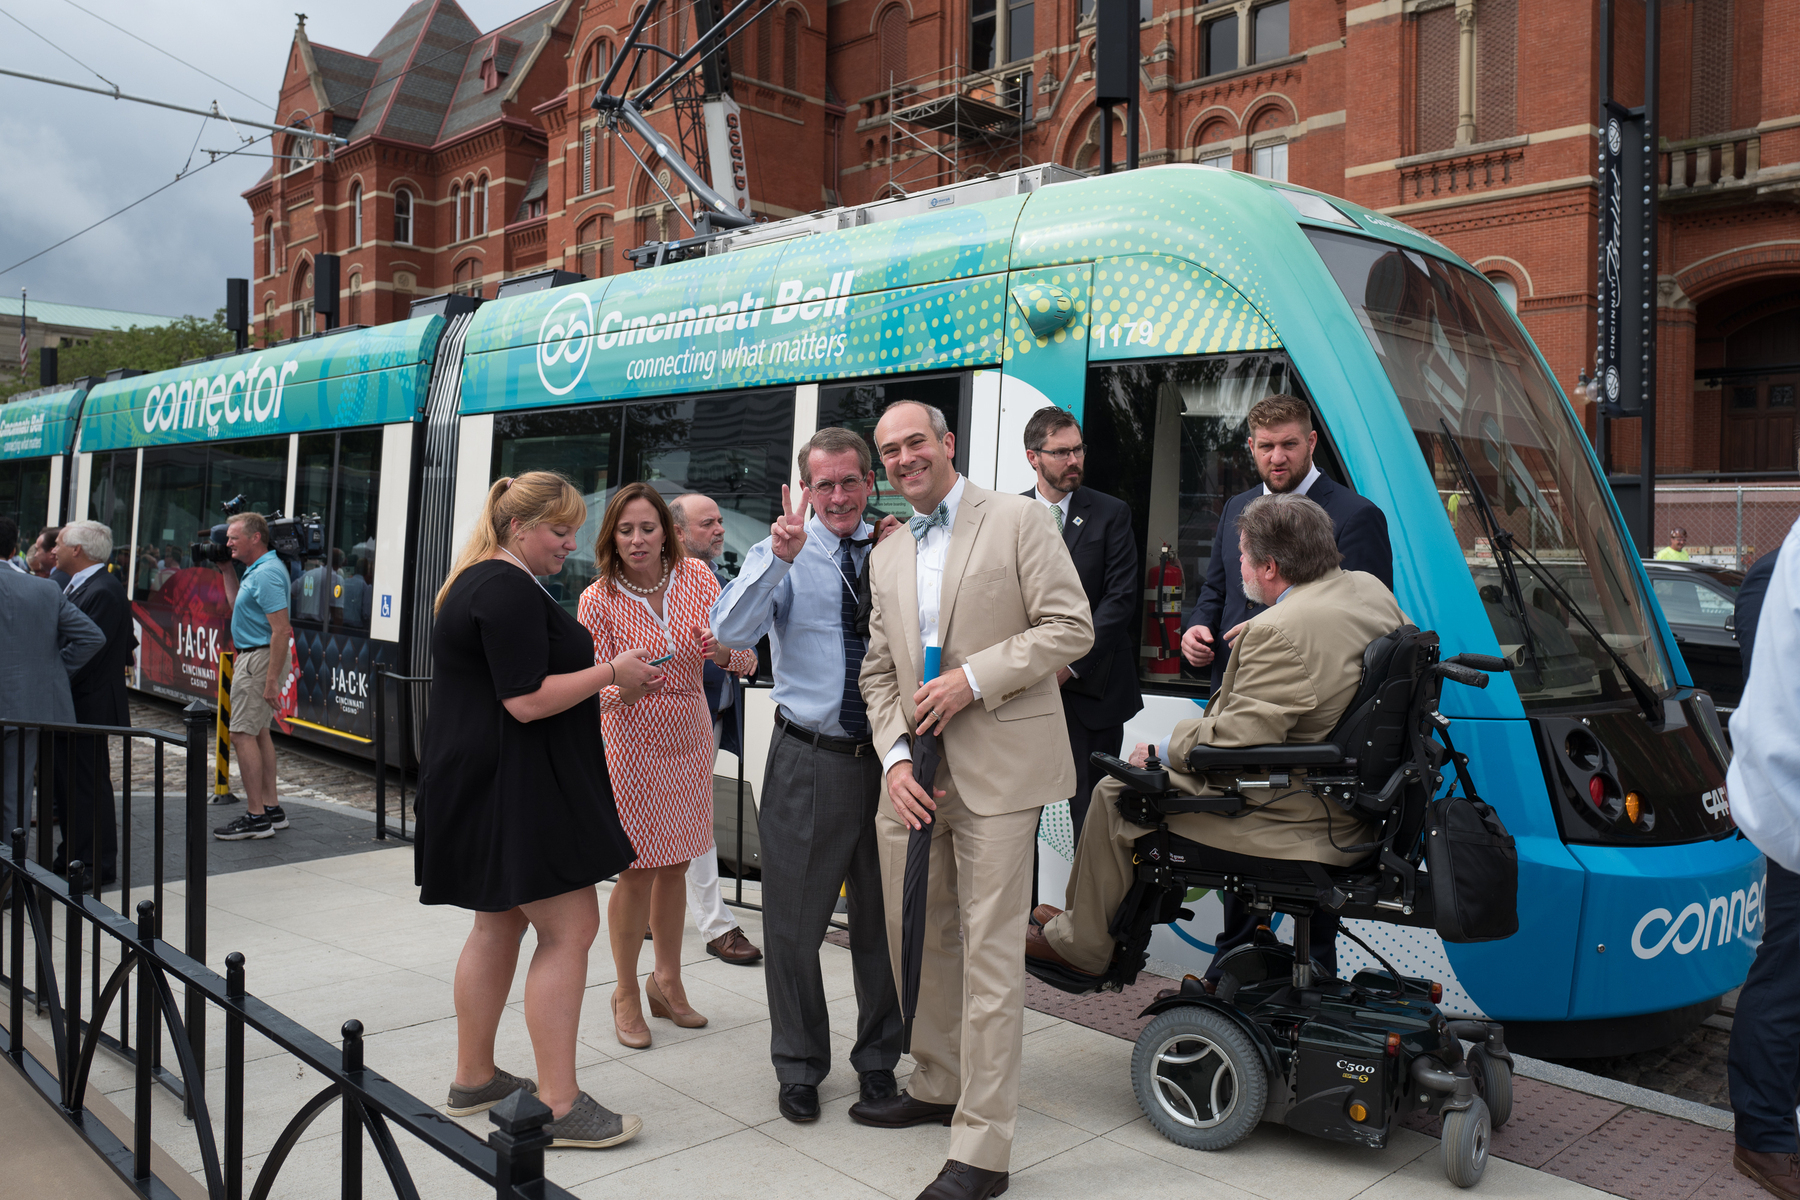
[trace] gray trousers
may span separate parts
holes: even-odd
[[[17,828],[28,828],[31,817],[30,807],[34,796],[35,769],[38,755],[39,731],[7,728],[2,737],[4,748],[0,755],[0,798],[0,852],[10,856],[13,830]],[[23,787],[20,786],[21,756],[23,760]]]
[[[819,952],[842,886],[845,890],[858,1018],[850,1062],[856,1072],[894,1068],[899,1059],[902,1027],[896,986],[891,970],[874,821],[883,781],[879,758],[869,752],[860,757],[816,748],[777,729],[770,751],[757,819],[761,838],[764,921],[765,980],[771,1019],[771,1056],[779,1083],[817,1085],[830,1073],[832,1054]]]

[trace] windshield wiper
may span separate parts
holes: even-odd
[[[1535,576],[1549,588],[1568,613],[1580,622],[1613,662],[1647,720],[1656,725],[1663,724],[1665,717],[1663,701],[1610,643],[1562,585],[1534,554],[1517,545],[1513,534],[1500,527],[1486,494],[1469,465],[1458,440],[1446,422],[1440,417],[1440,423],[1466,482],[1475,498],[1491,543],[1496,549],[1496,557],[1515,603],[1519,606],[1521,625],[1526,638],[1526,646],[1536,662],[1514,562],[1515,557],[1522,558]]]
[[[1511,603],[1520,626],[1523,647],[1539,678],[1543,678],[1544,664],[1531,629],[1529,615],[1514,563],[1512,535],[1501,527],[1491,507],[1487,495],[1474,474],[1455,435],[1445,419],[1440,418],[1440,424],[1464,481],[1476,503],[1477,514],[1488,537],[1507,598]]]

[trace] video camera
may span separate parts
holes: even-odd
[[[325,546],[323,523],[317,514],[285,517],[277,510],[267,518],[270,536],[270,547],[283,559],[293,561],[309,556],[322,554]],[[249,501],[245,495],[240,494],[220,504],[227,521],[212,527],[206,540],[193,542],[189,548],[191,560],[197,565],[229,562],[232,556],[227,543],[227,536],[230,519],[249,510]]]

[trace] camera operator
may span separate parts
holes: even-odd
[[[279,699],[290,658],[289,571],[272,548],[269,526],[263,514],[248,512],[229,516],[226,541],[232,559],[243,565],[242,577],[223,563],[216,563],[233,606],[230,635],[237,652],[230,694],[230,734],[247,798],[248,812],[213,833],[218,840],[263,839],[289,824],[277,800],[275,754],[269,726]]]

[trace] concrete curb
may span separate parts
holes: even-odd
[[[1735,1117],[1730,1112],[1638,1086],[1605,1078],[1562,1065],[1535,1059],[1514,1053],[1514,1072],[1520,1076],[1727,1132],[1735,1132]]]

